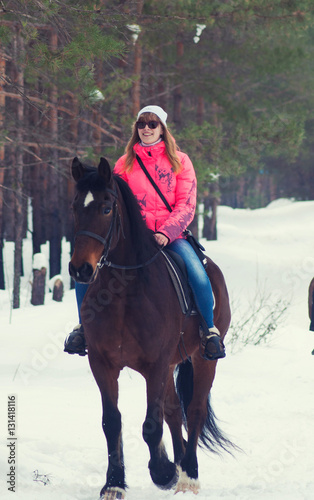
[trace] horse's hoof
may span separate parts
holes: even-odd
[[[99,500],[121,500],[125,499],[126,492],[122,489],[117,487],[111,487],[113,488],[109,488],[100,496]]]
[[[153,470],[150,466],[150,472],[152,480],[156,486],[160,489],[165,490],[169,490],[173,488],[177,482],[179,476],[177,466],[173,463],[167,460],[167,466],[160,470]]]
[[[186,492],[191,492],[195,494],[198,494],[200,489],[200,484],[198,479],[195,479],[188,477],[187,473],[179,468],[180,472],[179,479],[176,486],[175,494],[181,492],[185,493]]]

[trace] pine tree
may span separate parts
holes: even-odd
[[[46,240],[54,241],[50,273],[58,271],[61,237],[73,238],[69,205],[73,190],[69,175],[69,163],[76,154],[92,162],[104,155],[113,163],[122,154],[131,130],[130,126],[139,108],[148,103],[159,104],[168,111],[169,125],[182,149],[189,154],[197,171],[199,199],[208,207],[210,237],[215,237],[215,211],[221,197],[242,205],[262,203],[279,193],[279,185],[289,194],[292,178],[299,196],[311,197],[313,149],[306,133],[311,133],[312,86],[314,74],[311,61],[313,52],[313,15],[310,0],[238,0],[234,2],[143,0],[139,1],[114,0],[18,1],[1,2],[0,41],[0,122],[3,126],[0,134],[0,184],[6,185],[0,203],[4,211],[1,238],[15,240],[13,215],[17,207],[22,206],[21,235],[25,233],[24,197],[31,196],[33,207],[33,245],[37,252]],[[18,56],[14,51],[14,31],[17,26],[25,48]],[[302,162],[297,176],[294,162],[299,158]],[[284,177],[282,168],[288,164],[289,175]],[[19,67],[21,80],[14,78]]]

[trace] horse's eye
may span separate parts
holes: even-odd
[[[111,211],[111,207],[103,207],[103,215],[109,215]]]

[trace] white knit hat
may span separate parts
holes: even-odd
[[[161,120],[163,124],[167,127],[166,122],[168,114],[167,116],[167,114],[161,107],[153,105],[148,105],[140,110],[137,116],[137,120],[143,113],[153,113]]]

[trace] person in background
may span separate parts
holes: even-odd
[[[309,330],[312,331],[314,331],[314,277],[309,285],[308,298],[309,313],[310,323]],[[314,355],[314,349],[313,349],[311,354]]]
[[[180,255],[186,265],[189,284],[192,290],[197,309],[203,319],[202,325],[206,324],[206,328],[201,327],[201,353],[205,359],[213,360],[225,357],[225,349],[218,330],[214,325],[213,318],[213,294],[210,281],[202,264],[189,242],[184,237],[184,232],[192,221],[195,213],[197,185],[195,172],[190,158],[178,148],[174,139],[167,127],[167,114],[160,106],[150,105],[143,108],[138,114],[137,119],[133,125],[132,135],[126,147],[125,154],[117,161],[113,172],[125,180],[137,198],[142,214],[148,228],[152,230],[159,246],[166,247]],[[65,351],[71,354],[77,353],[81,355],[86,354],[86,348],[83,328],[81,322],[68,337],[65,343]],[[170,211],[154,187],[141,167],[139,162],[143,163],[148,172],[157,185],[170,206]],[[88,285],[82,284],[76,284],[76,293],[79,311]]]

